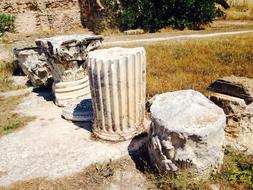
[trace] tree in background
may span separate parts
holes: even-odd
[[[153,32],[167,26],[170,26],[174,28],[181,29],[187,28],[194,29],[200,29],[201,25],[211,23],[215,17],[222,16],[222,11],[214,5],[218,2],[221,5],[226,7],[227,4],[225,0],[121,0],[122,7],[121,24],[122,30],[141,28],[145,29],[147,31]]]
[[[219,4],[225,8],[229,7],[226,0],[79,0],[81,11],[82,24],[95,32],[95,33],[99,33],[108,28],[125,30],[141,28],[150,32],[154,32],[164,27],[169,26],[178,29],[190,28],[191,29],[200,29],[202,25],[212,22],[215,18],[223,15],[223,12],[215,4]]]

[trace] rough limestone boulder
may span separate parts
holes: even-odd
[[[253,79],[248,78],[231,76],[232,77],[225,77],[221,79],[216,81],[210,85],[208,89],[215,92],[210,92],[209,97],[210,100],[223,109],[227,117],[227,125],[225,130],[226,134],[226,143],[235,147],[241,151],[245,151],[246,153],[253,154],[253,141],[252,143],[253,131]]]
[[[42,87],[51,86],[53,81],[52,76],[52,74],[46,56],[42,50],[42,49],[37,47],[33,47],[31,48],[15,49],[13,50],[14,54],[16,57],[19,65],[23,71],[28,77],[33,85],[33,86],[38,87]]]
[[[157,95],[151,107],[151,116],[152,122],[149,137],[148,149],[151,160],[162,172],[167,171],[176,171],[179,169],[189,169],[195,177],[207,177],[212,171],[217,170],[222,163],[224,154],[223,150],[224,136],[225,138],[224,130],[226,122],[226,118],[223,110],[214,104],[203,95],[201,93],[191,90],[185,90]]]

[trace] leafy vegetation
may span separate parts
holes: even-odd
[[[148,31],[154,32],[164,27],[169,26],[179,29],[189,28],[192,29],[200,29],[202,24],[206,24],[210,22],[217,16],[222,16],[222,11],[216,8],[215,4],[216,0],[208,0],[210,1],[202,0],[145,0],[121,0],[122,8],[121,22],[121,26],[123,30],[130,29],[142,28]]]
[[[10,32],[14,32],[15,26],[14,27],[15,16],[9,14],[1,13],[0,14],[0,33]]]
[[[188,28],[193,29],[200,29],[202,25],[209,23],[216,17],[222,16],[223,12],[218,8],[214,5],[218,2],[222,2],[222,5],[226,4],[226,0],[208,0],[210,1],[202,0],[137,0],[100,0],[105,7],[103,17],[104,17],[101,22],[102,26],[104,21],[108,22],[110,26],[118,27],[122,30],[134,29],[141,28],[145,30],[150,32],[154,32],[162,28],[169,26],[173,28],[180,29]]]
[[[213,183],[214,182],[219,182],[222,189],[250,189],[248,190],[253,189],[253,156],[249,156],[242,154],[235,150],[228,146],[225,152],[224,164],[221,169],[221,172],[212,176]]]

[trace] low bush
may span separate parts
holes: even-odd
[[[15,26],[14,27],[15,16],[9,14],[1,13],[0,14],[0,33],[10,32],[14,32]]]

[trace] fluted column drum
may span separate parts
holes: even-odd
[[[94,119],[93,132],[101,139],[115,141],[121,141],[129,139],[143,132],[144,128],[145,101],[146,91],[146,53],[144,48],[140,47],[141,48],[116,48],[97,50],[89,53],[88,71],[89,73],[92,98],[94,113]]]

